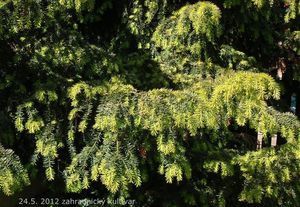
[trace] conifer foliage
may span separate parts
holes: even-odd
[[[137,199],[137,206],[267,206],[299,206],[300,126],[299,113],[289,112],[290,94],[296,94],[300,97],[299,69],[300,65],[300,5],[298,1],[228,0],[221,2],[210,1],[148,0],[117,1],[113,0],[1,0],[0,5],[0,189],[3,195],[10,196],[21,191],[38,177],[43,177],[45,182],[52,186],[46,192],[59,196],[95,194],[99,197],[118,198],[124,205],[127,198]],[[258,132],[263,138],[263,148],[256,150]],[[278,135],[277,146],[271,147],[270,140],[273,135]],[[281,81],[275,76],[279,68],[284,77]]]

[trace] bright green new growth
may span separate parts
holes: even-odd
[[[175,53],[184,53],[188,52],[194,55],[199,55],[205,50],[208,43],[213,43],[217,37],[219,37],[221,33],[220,23],[221,13],[218,7],[213,4],[209,2],[199,2],[199,3],[182,7],[179,11],[177,11],[170,17],[159,24],[154,33],[152,38],[156,46],[164,50]]]
[[[293,179],[299,176],[299,166],[300,160],[298,144],[288,144],[276,152],[274,149],[266,149],[255,152],[250,152],[245,155],[237,157],[233,160],[233,163],[240,165],[243,176],[245,179],[244,184],[244,188],[240,195],[239,199],[242,201],[246,201],[250,203],[259,203],[264,197],[269,198],[276,198],[279,205],[283,205],[284,196],[287,196],[296,199],[297,190],[293,187],[294,183],[292,182],[298,182]],[[284,190],[282,187],[284,185]]]
[[[228,206],[232,200],[242,206],[252,202],[266,206],[270,200],[275,205],[297,206],[299,198],[299,154],[300,122],[296,116],[278,107],[280,99],[280,86],[273,77],[264,72],[271,68],[263,69],[261,62],[266,56],[262,48],[255,50],[247,48],[245,31],[251,33],[251,41],[259,41],[268,44],[267,36],[271,35],[276,44],[275,50],[281,47],[291,47],[293,52],[289,51],[289,61],[298,54],[299,35],[297,31],[290,31],[291,38],[269,34],[259,26],[267,20],[275,20],[276,26],[298,18],[299,10],[295,2],[289,0],[290,8],[282,11],[278,17],[273,15],[273,2],[226,0],[222,8],[219,2],[200,1],[193,4],[178,0],[135,0],[127,3],[120,1],[71,0],[47,1],[16,1],[0,3],[0,39],[3,44],[0,51],[4,55],[7,49],[12,57],[0,64],[0,107],[0,117],[0,129],[7,133],[10,127],[1,127],[2,122],[14,125],[12,139],[29,141],[31,145],[26,146],[34,152],[31,158],[34,168],[42,169],[47,181],[51,182],[64,175],[67,193],[79,193],[90,190],[98,193],[104,191],[111,197],[118,196],[123,199],[138,194],[143,201],[154,199],[156,195],[151,193],[159,190],[180,192],[183,202],[175,205]],[[13,151],[4,149],[14,145],[4,140],[0,134],[0,189],[8,196],[30,183],[27,171]],[[257,132],[262,132],[264,149],[255,151]],[[276,134],[281,138],[275,149],[270,147],[270,137]],[[233,22],[230,12],[240,15]],[[100,190],[94,187],[94,183],[100,184]],[[281,52],[273,58],[282,57]],[[42,167],[36,164],[42,162]]]
[[[11,149],[4,149],[0,144],[0,188],[3,193],[7,195],[11,195],[22,188],[25,185],[29,185],[30,183],[27,171],[24,168],[21,163],[19,159],[20,158],[16,156]]]
[[[277,123],[273,113],[268,113],[268,108],[265,101],[271,98],[279,99],[279,88],[269,75],[244,72],[238,72],[226,77],[221,77],[215,81],[207,91],[197,85],[186,90],[178,91],[159,89],[146,92],[139,92],[126,85],[107,85],[107,89],[100,90],[107,91],[102,94],[95,118],[91,126],[92,130],[98,132],[90,134],[93,138],[92,146],[85,146],[80,154],[76,155],[67,171],[67,185],[70,190],[76,192],[87,187],[90,180],[97,180],[99,176],[102,182],[111,192],[115,192],[121,187],[127,190],[127,185],[131,183],[139,186],[141,182],[137,159],[131,148],[125,147],[127,142],[140,130],[148,130],[157,140],[157,149],[161,157],[160,173],[165,174],[166,182],[171,183],[174,176],[180,182],[183,173],[190,178],[190,168],[185,156],[185,151],[181,138],[176,135],[177,131],[186,130],[194,137],[200,130],[209,129],[216,131],[226,125],[228,118],[234,118],[239,126],[243,126],[248,122],[255,129],[260,129],[264,134],[277,132],[281,129],[274,126],[291,127],[281,122]],[[73,104],[90,99],[94,87],[86,85],[75,85],[70,91],[70,97]],[[87,120],[90,115],[88,111],[82,110],[82,120]],[[78,99],[78,87],[82,88],[83,99]],[[297,137],[300,132],[295,132],[292,137],[286,136],[291,141]],[[73,121],[74,113],[74,108],[69,115],[69,119]],[[90,158],[91,168],[84,167]],[[82,132],[81,121],[77,131]],[[223,175],[232,174],[224,170]],[[209,90],[212,95],[207,95]],[[273,122],[274,128],[270,127]],[[86,107],[81,103],[82,108]],[[77,170],[82,168],[82,172]],[[92,159],[89,154],[93,155]],[[222,166],[226,166],[225,162]]]
[[[220,23],[221,13],[217,6],[209,2],[201,2],[191,5],[187,5],[175,12],[168,18],[161,21],[157,27],[153,34],[152,39],[157,50],[161,50],[161,52],[156,52],[156,60],[161,64],[161,70],[172,78],[176,82],[188,83],[198,81],[204,76],[213,76],[217,66],[212,66],[207,50],[214,46],[214,42],[221,34],[221,27]],[[202,62],[207,59],[206,63]]]

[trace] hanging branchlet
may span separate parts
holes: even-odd
[[[72,192],[78,192],[89,187],[89,182],[100,180],[110,192],[115,193],[118,191],[127,190],[129,184],[133,184],[137,186],[141,185],[141,179],[137,158],[134,151],[135,146],[130,144],[125,145],[121,144],[119,140],[115,141],[111,139],[104,139],[102,145],[99,145],[100,141],[98,137],[92,139],[91,145],[84,147],[81,152],[74,157],[70,166],[66,169],[65,173],[66,177],[67,189]]]
[[[290,143],[296,142],[299,140],[300,136],[300,123],[298,119],[293,113],[289,112],[287,112],[283,113],[278,111],[271,107],[268,107],[265,116],[269,117],[261,120],[265,120],[263,125],[267,132],[271,135],[275,135],[276,133],[280,133],[282,137],[283,137]]]
[[[191,176],[191,167],[185,155],[185,149],[182,145],[183,139],[179,140],[176,134],[176,133],[175,129],[169,129],[165,135],[160,135],[157,139],[157,148],[160,153],[160,160],[159,173],[165,176],[165,177],[167,183],[172,183],[174,179],[178,182],[183,180],[183,174],[188,180]]]
[[[14,154],[13,150],[3,148],[0,144],[0,189],[4,194],[8,196],[11,195],[17,191],[21,190],[22,188],[23,187],[30,184],[30,182],[27,171],[21,163],[19,157]]]
[[[57,139],[57,126],[55,120],[51,122],[46,124],[46,125],[42,130],[40,133],[36,134],[35,139],[36,137],[36,148],[33,156],[38,158],[40,155],[42,158],[44,167],[46,171],[46,176],[48,180],[54,180],[55,172],[53,167],[55,160],[58,156],[58,148],[64,147],[63,146],[62,142]],[[32,160],[35,162],[32,164],[35,164],[36,160]]]
[[[239,72],[231,77],[227,78],[224,83],[216,86],[213,92],[212,99],[213,104],[216,108],[216,110],[220,110],[220,113],[225,113],[225,117],[228,119],[234,117],[238,125],[244,126],[248,120],[253,128],[258,129],[258,123],[260,123],[263,118],[263,114],[267,116],[268,115],[265,111],[267,110],[267,105],[265,101],[272,98],[275,99],[279,99],[279,87],[271,77],[265,74],[261,74],[245,72]],[[265,127],[264,130],[268,130]]]
[[[39,132],[44,125],[44,121],[42,119],[39,115],[38,112],[34,106],[34,103],[32,102],[28,102],[18,106],[16,113],[15,120],[15,126],[18,131],[21,132],[25,129],[30,133],[33,134]]]

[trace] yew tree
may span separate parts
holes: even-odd
[[[300,103],[300,51],[300,2],[296,0],[227,0],[221,1],[165,0],[0,0],[0,204],[6,200],[15,201],[36,187],[37,179],[42,190],[32,193],[29,197],[89,197],[119,199],[121,206],[129,198],[137,200],[134,206],[235,206],[300,206]]]

